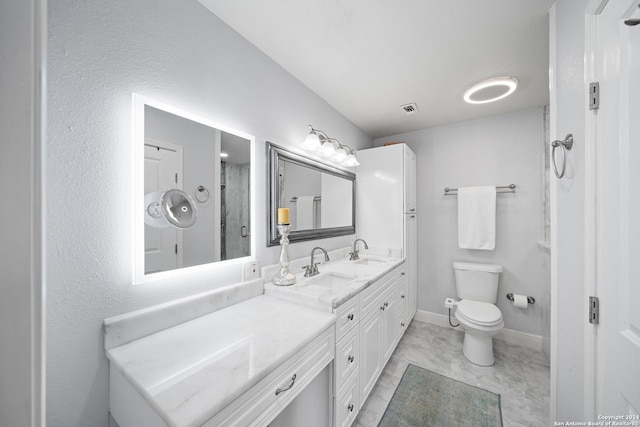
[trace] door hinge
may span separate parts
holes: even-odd
[[[599,82],[592,82],[589,86],[589,109],[591,110],[598,109],[599,107]]]
[[[178,254],[178,244],[175,244],[175,254]]]
[[[594,324],[599,324],[599,299],[598,297],[590,296],[589,299],[589,323]]]
[[[175,173],[175,183],[178,184],[178,173]]]

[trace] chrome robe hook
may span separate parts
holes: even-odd
[[[551,143],[552,147],[551,162],[552,162],[555,175],[559,178],[562,178],[564,175],[566,167],[566,151],[572,149],[573,143],[573,134],[567,134],[564,140],[556,140]],[[563,157],[561,170],[559,173],[558,171],[556,159],[556,150],[558,147],[562,148]]]

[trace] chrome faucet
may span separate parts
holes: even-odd
[[[328,254],[326,250],[320,247],[314,247],[311,252],[310,264],[302,267],[305,271],[304,277],[310,277],[319,274],[319,271],[317,267],[317,263],[314,262],[315,251],[319,249],[324,253],[325,258],[325,262],[330,261]]]
[[[367,250],[369,249],[367,244],[366,241],[360,238],[354,240],[353,252],[350,253],[350,257],[349,260],[358,260],[359,258],[358,251],[356,248],[357,242],[359,241],[363,242],[365,249]]]

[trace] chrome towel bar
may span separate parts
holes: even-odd
[[[515,193],[516,191],[516,186],[515,184],[511,184],[507,186],[496,186],[496,192],[499,193]],[[446,187],[444,190],[444,194],[447,195],[457,195],[458,188],[452,188]]]

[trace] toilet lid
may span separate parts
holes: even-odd
[[[489,303],[467,300],[458,301],[456,312],[469,321],[475,323],[483,325],[492,324],[499,322],[503,319],[500,311],[497,306]]]

